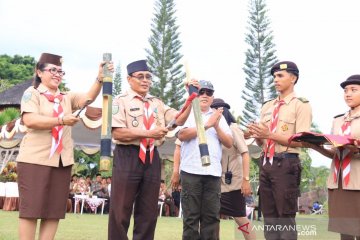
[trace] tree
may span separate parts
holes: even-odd
[[[185,92],[182,81],[184,79],[185,75],[182,69],[183,65],[178,63],[182,56],[179,52],[182,45],[178,38],[179,38],[178,27],[176,24],[175,9],[174,10],[175,5],[174,0],[157,0],[155,3],[155,16],[152,21],[151,28],[152,33],[149,39],[150,49],[146,49],[148,63],[155,77],[153,81],[153,85],[150,91],[152,95],[159,97],[163,100],[165,104],[176,109],[180,108],[184,102],[183,95],[184,97]]]
[[[246,126],[249,122],[254,121],[259,117],[261,107],[264,101],[276,97],[276,91],[272,81],[273,79],[270,73],[270,69],[277,61],[275,54],[272,32],[269,27],[270,22],[266,14],[267,13],[265,0],[250,0],[249,10],[250,10],[248,33],[246,35],[245,41],[250,47],[246,52],[245,66],[243,69],[246,75],[246,81],[244,90],[242,92],[242,98],[245,102],[241,124],[242,126]]]
[[[23,82],[33,77],[34,73],[34,68],[36,63],[34,58],[30,56],[24,56],[16,55],[13,57],[6,55],[0,55],[0,92],[4,91],[11,87]],[[59,87],[60,91],[69,91],[70,89],[66,87],[66,81],[67,80],[63,79]]]
[[[98,152],[93,155],[89,155],[84,152],[81,150],[74,148],[74,157],[75,163],[72,168],[73,173],[79,174],[84,177],[90,175],[92,179],[99,171],[100,152]],[[101,172],[102,177],[108,177],[112,175],[112,164],[111,167],[109,171]]]
[[[32,56],[24,56],[16,55],[13,57],[6,55],[0,55],[0,74],[1,86],[0,91],[6,90],[8,88],[29,79],[33,76],[34,72],[35,60]]]
[[[113,81],[113,91],[112,96],[116,96],[120,94],[122,89],[122,83],[121,68],[120,63],[119,63],[116,68],[115,73],[115,75]]]
[[[310,184],[312,180],[311,170],[311,166],[312,160],[308,153],[308,149],[302,148],[300,153],[299,157],[301,160],[301,165],[302,169],[301,173],[300,190],[302,192],[306,192],[310,190]]]

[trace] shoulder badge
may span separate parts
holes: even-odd
[[[156,96],[152,96],[152,98],[156,99],[162,102],[163,102],[161,98]]]
[[[269,102],[275,99],[276,98],[272,99],[271,99],[264,102],[263,103],[262,105],[264,105]]]
[[[32,98],[32,92],[28,91],[24,93],[22,97],[22,101],[26,103],[27,102]]]
[[[335,116],[333,117],[336,118],[346,115],[345,114],[345,113],[341,113],[343,114],[339,114]]]
[[[112,114],[115,115],[119,112],[119,105],[112,105]]]
[[[118,98],[125,97],[129,94],[126,92],[124,93],[122,93],[116,96],[115,98]]]
[[[298,99],[302,102],[304,103],[308,103],[309,102],[306,98],[300,97],[296,98]]]

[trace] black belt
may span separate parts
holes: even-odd
[[[132,144],[128,145],[122,144],[115,144],[119,147],[124,147],[135,148],[139,149],[141,147],[138,145]],[[149,146],[146,150],[146,151],[150,151],[150,150]],[[157,146],[154,146],[154,150],[158,149],[157,148]]]
[[[279,158],[285,159],[283,158],[299,158],[299,154],[297,153],[275,153],[274,158],[274,159],[276,158],[280,159]]]
[[[299,154],[297,153],[291,153],[283,152],[281,153],[275,153],[274,157],[273,158],[274,160],[278,160],[290,158],[299,158]],[[269,159],[269,157],[266,158]]]

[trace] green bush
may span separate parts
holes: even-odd
[[[0,114],[0,125],[4,125],[11,121],[20,117],[20,111],[18,109],[14,108],[5,108]]]

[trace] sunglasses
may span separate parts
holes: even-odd
[[[199,92],[199,96],[203,95],[204,94],[205,94],[210,97],[213,96],[214,91],[209,89],[200,89]]]

